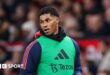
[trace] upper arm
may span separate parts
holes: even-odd
[[[26,49],[24,55],[22,63],[23,65],[22,69],[20,70],[20,74],[23,75],[35,75],[38,65],[40,61],[41,53],[41,49],[40,44],[36,41],[34,41],[30,44],[29,45]]]
[[[73,43],[75,47],[76,52],[74,66],[75,64],[75,69],[74,72],[75,70],[75,75],[81,75],[82,71],[80,60],[80,49],[76,41],[73,40]]]

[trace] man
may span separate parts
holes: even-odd
[[[59,24],[60,20],[59,19],[59,15],[55,9],[51,7],[48,6],[41,9],[38,16],[39,28],[41,36],[34,41],[27,47],[24,55],[22,65],[23,63],[23,67],[20,72],[20,75],[81,75],[82,72],[80,62],[80,55],[79,49],[75,41],[73,40],[64,33]]]

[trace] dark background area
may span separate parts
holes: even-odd
[[[81,57],[81,61],[83,73],[83,75],[110,75],[110,28],[110,0],[0,0],[0,64],[20,64],[21,61],[23,56],[23,52],[25,51],[25,47],[32,41],[35,39],[34,36],[37,31],[37,15],[39,11],[39,9],[47,5],[51,5],[52,7],[56,8],[59,14],[60,14],[61,22],[62,22],[61,25],[64,30],[66,33],[66,34],[70,36],[77,41],[80,47],[81,53],[80,51]],[[0,69],[0,75],[18,75],[19,73],[19,69],[4,69],[6,70]]]

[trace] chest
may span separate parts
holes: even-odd
[[[61,61],[63,62],[67,62],[70,61],[68,60],[73,61],[75,56],[76,51],[75,53],[75,48],[71,39],[67,37],[63,38],[65,39],[60,42],[55,41],[48,38],[42,36],[42,37],[39,38],[38,41],[40,44],[42,49],[41,56],[41,62],[46,62],[44,63],[59,61],[57,62]]]

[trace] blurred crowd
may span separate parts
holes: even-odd
[[[83,73],[83,75],[110,75],[110,28],[110,0],[0,0],[0,64],[18,64],[21,62],[23,55],[24,50],[25,52],[25,47],[33,40],[35,39],[34,36],[37,31],[37,15],[39,11],[39,9],[47,5],[50,5],[56,9],[60,15],[61,21],[61,27],[64,29],[65,33],[77,41],[80,47],[81,53],[80,51],[81,57],[81,61]],[[0,75],[19,75],[19,69],[15,69],[13,68],[11,69],[4,69],[6,70],[0,69]]]

